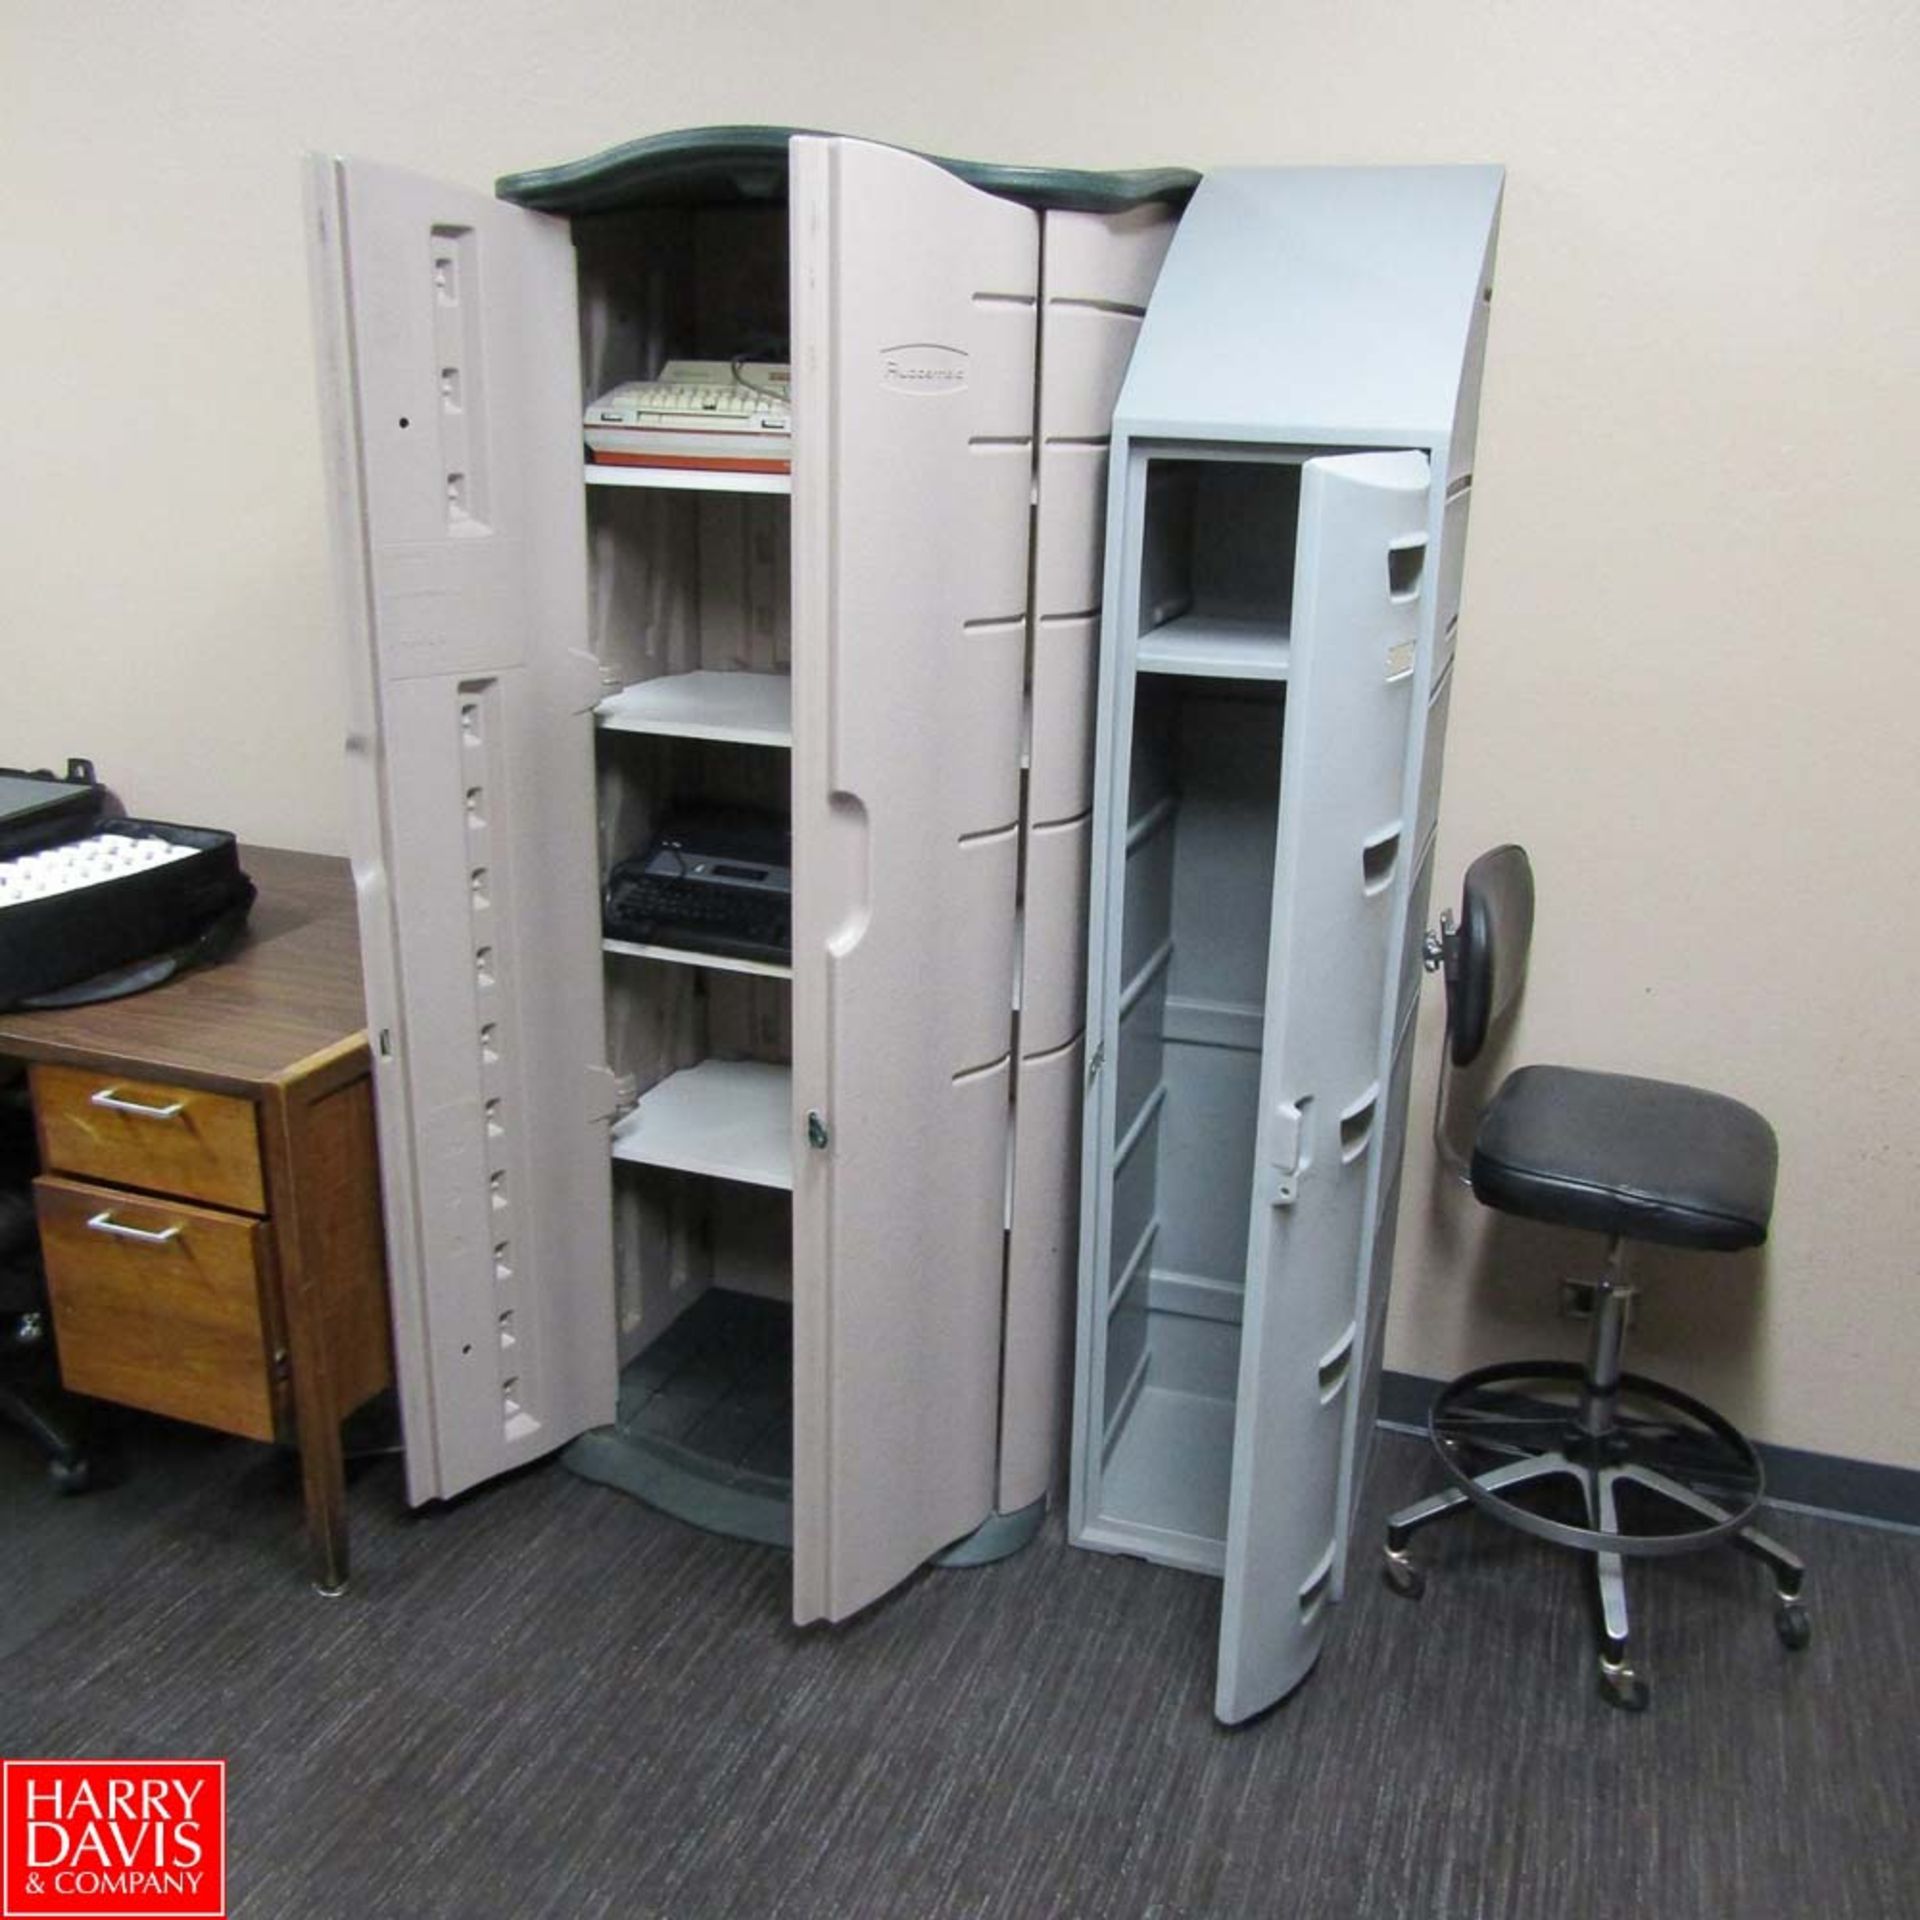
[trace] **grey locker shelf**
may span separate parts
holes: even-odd
[[[792,1189],[791,1068],[758,1061],[709,1060],[669,1075],[642,1096],[636,1108],[613,1126],[612,1151],[614,1159],[769,1187]]]
[[[786,674],[697,670],[640,681],[601,701],[594,712],[602,729],[782,747],[792,746],[791,679]]]
[[[1292,529],[1299,508],[1299,459],[1190,445],[1147,449],[1140,473],[1137,670],[1204,677],[1274,680],[1286,678],[1290,661],[1293,572]]]
[[[603,949],[607,954],[656,961],[673,965],[778,979],[792,979],[792,965],[733,955],[722,955],[628,941],[609,937],[602,940]]]
[[[1138,671],[1213,678],[1285,680],[1290,664],[1290,634],[1282,623],[1249,617],[1187,615],[1170,622],[1141,637],[1136,658]]]
[[[1226,170],[1202,182],[1169,251],[1114,413],[1092,840],[1080,1276],[1070,1539],[1223,1579],[1215,1713],[1234,1723],[1270,1707],[1311,1670],[1343,1587],[1351,1519],[1377,1388],[1425,911],[1501,175],[1496,168]]]
[[[590,487],[642,489],[669,492],[703,492],[784,496],[792,494],[791,474],[689,468],[671,469],[588,464],[584,469],[584,482]]]
[[[1160,1387],[1142,1388],[1130,1408],[1103,1470],[1114,1509],[1127,1514],[1131,1533],[1142,1540],[1163,1534],[1152,1557],[1217,1573],[1223,1564],[1236,1409],[1231,1399]]]

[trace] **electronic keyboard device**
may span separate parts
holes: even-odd
[[[677,360],[665,363],[656,379],[626,383],[591,401],[583,414],[589,459],[596,464],[772,473],[791,471],[790,367],[772,362]]]
[[[109,830],[0,861],[0,909],[118,880],[151,868],[193,857],[195,848],[161,838]]]
[[[634,943],[786,964],[791,958],[790,828],[784,817],[754,809],[702,805],[676,810],[644,853],[617,862],[608,876],[603,903],[603,927],[608,936]]]
[[[240,933],[255,895],[230,832],[121,817],[87,761],[73,760],[64,776],[0,768],[0,1008],[85,1003],[149,987],[187,967],[215,958]]]

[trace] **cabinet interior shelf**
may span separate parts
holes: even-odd
[[[1130,1530],[1146,1530],[1163,1537],[1156,1543],[1168,1561],[1218,1573],[1223,1565],[1235,1434],[1235,1402],[1231,1399],[1145,1386],[1119,1422],[1104,1469],[1100,1520]]]
[[[589,463],[582,469],[588,486],[639,488],[679,491],[703,491],[769,495],[791,495],[791,474],[703,468],[659,468],[614,466]]]
[[[600,702],[595,710],[598,724],[606,730],[646,733],[791,748],[791,680],[787,674],[701,670],[635,682]]]
[[[1140,635],[1136,662],[1138,671],[1188,676],[1277,681],[1287,679],[1290,667],[1290,631],[1287,622],[1229,615],[1189,613]]]
[[[716,971],[734,972],[766,977],[788,979],[792,978],[792,965],[740,956],[708,953],[651,944],[639,943],[608,937],[603,940],[603,950],[609,954],[660,961]]]
[[[616,1123],[612,1138],[613,1158],[633,1163],[686,1171],[758,1186],[792,1189],[791,1068],[765,1062],[712,1060],[673,1074],[645,1093],[634,1110]]]

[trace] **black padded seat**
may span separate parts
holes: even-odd
[[[1670,1082],[1538,1064],[1513,1071],[1483,1115],[1471,1158],[1471,1182],[1478,1199],[1501,1212],[1635,1240],[1705,1250],[1733,1250],[1760,1245],[1767,1237],[1777,1169],[1777,1144],[1771,1125],[1753,1109],[1724,1096]]]

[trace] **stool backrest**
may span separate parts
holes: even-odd
[[[1489,1037],[1516,1001],[1526,973],[1534,918],[1534,885],[1530,862],[1524,848],[1510,843],[1483,853],[1469,867],[1464,877],[1460,925],[1454,932],[1445,966],[1451,1063],[1464,1069],[1478,1057]]]

